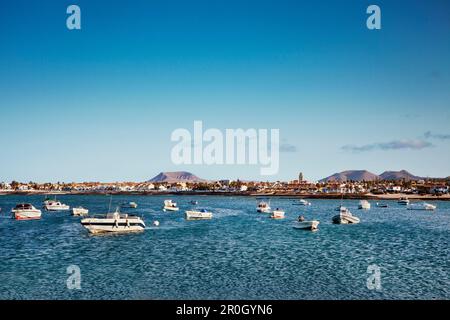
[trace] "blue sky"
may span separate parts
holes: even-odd
[[[143,181],[162,171],[187,170],[207,179],[230,178],[273,180],[295,178],[300,170],[307,179],[316,180],[342,170],[365,169],[374,172],[405,169],[422,176],[450,176],[450,3],[446,1],[324,1],[320,3],[296,1],[57,1],[20,1],[5,0],[0,3],[0,123],[1,130],[0,181]],[[170,160],[170,133],[177,128],[193,129],[193,120],[202,120],[206,128],[279,128],[282,141],[290,152],[281,152],[279,174],[272,177],[259,176],[259,166],[175,166]],[[66,27],[66,7],[71,4],[80,5],[82,17],[82,30],[69,31]],[[382,14],[382,29],[373,31],[366,29],[366,7],[371,4],[379,4]]]

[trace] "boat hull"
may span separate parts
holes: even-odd
[[[48,205],[44,206],[45,210],[48,211],[66,211],[70,210],[70,207],[66,205],[61,206],[57,206]]]
[[[29,211],[19,211],[13,212],[13,215],[14,219],[19,220],[36,220],[41,219],[41,216],[42,214],[40,210],[31,210]]]
[[[168,207],[166,206],[162,209],[165,211],[179,211],[179,208],[177,207]]]

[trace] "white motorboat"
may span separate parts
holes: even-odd
[[[115,212],[104,215],[98,215],[93,217],[85,218],[81,220],[81,225],[85,227],[89,232],[93,234],[104,233],[124,233],[144,231],[145,229],[145,223],[140,217],[126,214],[121,214],[117,209]]]
[[[177,207],[177,203],[173,202],[171,201],[173,200],[165,200],[163,210],[166,211],[178,211],[179,209],[179,207]]]
[[[134,209],[138,207],[138,206],[136,202],[125,202],[127,203],[122,203],[121,206],[121,208],[130,208]]]
[[[358,209],[369,210],[371,208],[371,204],[366,200],[361,200],[359,203]]]
[[[311,203],[304,199],[300,199],[299,202],[300,205],[306,206],[310,206],[311,204]]]
[[[299,220],[295,223],[294,227],[295,229],[312,230],[310,231],[317,230],[318,228],[318,226],[320,222],[316,220],[307,221],[303,220]]]
[[[40,219],[42,214],[41,210],[37,209],[32,205],[27,203],[21,203],[23,204],[18,204],[10,211],[13,213],[13,217],[17,220],[27,220]]]
[[[409,205],[410,201],[406,198],[400,198],[397,203],[401,205]]]
[[[434,205],[424,202],[420,203],[412,203],[407,206],[407,209],[410,210],[421,210],[432,211],[436,209],[437,207]]]
[[[53,200],[46,200],[44,203],[44,207],[46,211],[65,211],[70,210],[70,206],[67,205],[60,202],[61,201]]]
[[[340,213],[332,218],[332,222],[336,224],[356,224],[360,222],[360,219],[357,217],[352,215],[350,211],[345,207],[341,207],[340,212]]]
[[[195,210],[193,209],[191,210],[185,211],[185,218],[188,220],[210,219],[212,218],[212,213],[208,211],[205,209],[199,209]]]
[[[260,213],[269,213],[271,212],[271,208],[269,204],[268,203],[264,201],[260,201],[257,206],[256,210]]]
[[[277,209],[272,211],[272,216],[271,214],[270,218],[275,219],[283,219],[285,216],[285,212],[277,208]]]
[[[84,216],[88,215],[89,211],[89,210],[84,208],[80,206],[81,207],[76,207],[72,208],[72,215],[75,216]]]

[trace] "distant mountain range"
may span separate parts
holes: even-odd
[[[203,182],[207,180],[205,180],[200,178],[189,172],[182,171],[178,171],[176,172],[162,172],[158,174],[158,175],[147,181],[148,182],[166,182],[170,183],[179,182]]]
[[[405,170],[397,171],[386,171],[379,175],[377,175],[366,170],[350,170],[336,173],[330,176],[320,180],[320,182],[335,181],[341,182],[350,180],[355,181],[361,181],[390,180],[392,181],[397,180],[420,180],[425,178],[414,175]]]

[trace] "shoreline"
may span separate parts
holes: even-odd
[[[450,194],[448,194],[437,196],[429,194],[425,195],[397,193],[391,194],[345,194],[343,195],[339,193],[319,194],[313,194],[293,192],[273,192],[269,193],[235,192],[193,191],[173,192],[153,191],[155,192],[148,191],[144,192],[128,191],[97,192],[61,191],[55,191],[51,192],[47,191],[10,191],[6,192],[0,192],[0,196],[11,195],[27,196],[34,195],[50,196],[51,195],[118,195],[141,196],[226,196],[231,197],[231,196],[254,197],[259,198],[278,197],[282,198],[309,199],[337,199],[368,200],[397,200],[402,197],[412,200],[450,201]]]

